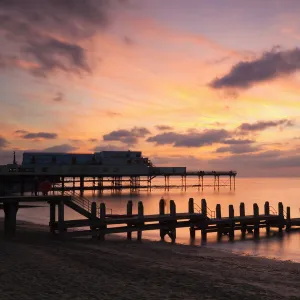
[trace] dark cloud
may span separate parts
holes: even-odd
[[[248,88],[252,86],[256,83],[267,81],[285,75],[291,74],[299,70],[300,70],[300,49],[296,48],[292,50],[280,51],[276,48],[268,52],[266,52],[260,57],[251,61],[242,61],[233,66],[229,73],[219,78],[217,78],[210,83],[210,86],[215,89],[228,88]]]
[[[62,102],[64,99],[64,94],[60,92],[59,91],[53,99],[53,101],[58,102]]]
[[[248,144],[232,144],[232,145],[224,147],[221,147],[216,150],[217,153],[231,153],[235,154],[248,153],[257,152],[261,150],[261,148],[257,146],[253,146]]]
[[[19,134],[23,135],[28,133],[28,131],[24,130],[17,130],[16,129],[15,134],[19,135]]]
[[[21,133],[19,129],[16,133],[19,133],[21,138],[26,139],[56,139],[58,137],[56,133],[42,132],[32,133],[21,130]]]
[[[294,122],[290,120],[284,119],[280,119],[282,120],[272,121],[258,121],[255,123],[242,123],[238,128],[238,130],[247,131],[261,131],[270,128],[279,126],[283,126],[285,127],[294,125]]]
[[[69,152],[74,151],[78,149],[78,147],[75,147],[69,144],[60,144],[62,145],[58,145],[50,147],[49,147],[43,150],[43,151],[48,152]]]
[[[223,141],[222,142],[222,143],[232,145],[238,145],[249,144],[254,143],[254,140],[244,139],[227,139]]]
[[[7,39],[16,43],[20,50],[16,53],[17,61],[14,57],[0,57],[0,67],[18,66],[22,67],[17,60],[24,60],[31,62],[33,66],[26,68],[35,75],[41,75],[46,76],[50,72],[57,70],[76,73],[90,71],[87,61],[87,53],[80,45],[81,41],[91,37],[99,31],[104,29],[110,24],[111,18],[111,10],[116,7],[118,3],[126,3],[126,1],[116,0],[87,0],[83,1],[71,0],[2,0],[0,3],[0,32],[3,31]]]
[[[225,139],[230,137],[230,133],[225,130],[217,130],[211,129],[213,130],[206,130],[199,132],[195,130],[191,130],[187,133],[183,133],[167,132],[153,136],[147,139],[148,142],[152,142],[158,145],[171,144],[175,147],[199,147],[207,145],[211,145],[215,143],[220,143]]]
[[[0,136],[0,149],[7,147],[9,144],[9,143],[4,137]]]
[[[39,42],[29,42],[28,46],[24,50],[32,56],[37,63],[38,61],[38,67],[32,68],[32,72],[36,75],[45,76],[49,73],[56,70],[61,70],[67,72],[71,72],[90,71],[89,66],[87,65],[85,52],[83,48],[78,45],[66,42],[63,42],[52,38]]]
[[[139,138],[145,137],[146,135],[150,134],[150,132],[147,128],[141,127],[135,127],[130,130],[123,129],[110,132],[109,134],[103,135],[103,140],[106,141],[119,141],[125,144],[129,145],[133,145],[137,143]]]
[[[173,130],[173,127],[166,125],[157,125],[156,128],[161,131]]]

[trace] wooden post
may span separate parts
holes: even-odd
[[[100,223],[102,223],[100,227],[99,238],[99,240],[104,240],[105,238],[105,232],[106,226],[105,222],[106,214],[106,207],[105,203],[100,203],[100,219],[102,222]]]
[[[189,210],[190,215],[191,214],[194,214],[194,199],[193,198],[189,198],[188,206]]]
[[[280,218],[278,226],[279,232],[282,232],[282,230],[284,226],[284,211],[282,202],[279,202],[278,204],[278,208],[279,220]]]
[[[92,222],[97,220],[97,207],[96,202],[92,202],[91,205],[91,212],[92,218],[91,220]],[[92,232],[92,238],[96,238],[97,237],[96,226],[92,226],[94,225],[90,226],[90,228]]]
[[[62,189],[64,192],[65,186],[65,178],[63,175],[61,179],[62,183]]]
[[[259,236],[259,226],[260,220],[258,219],[259,215],[259,208],[257,204],[258,203],[254,203],[253,206],[253,214],[255,219],[254,228],[254,236],[257,237]]]
[[[132,212],[133,204],[131,200],[129,200],[127,204],[127,215],[128,217],[132,217]],[[127,239],[130,240],[132,239],[132,232],[127,232]],[[131,227],[131,224],[129,223],[126,224],[128,225],[126,226]]]
[[[4,202],[3,204],[4,214],[5,212],[4,227],[4,233],[6,237],[11,237],[15,236],[16,230],[16,215],[18,210],[19,204],[18,202]]]
[[[287,212],[286,221],[286,230],[287,232],[290,231],[291,225],[291,220],[290,207],[287,207],[287,209],[286,214]]]
[[[207,225],[205,219],[202,225],[201,233],[201,237],[204,242],[207,238],[207,230],[206,232]],[[204,216],[207,217],[207,204],[205,199],[202,199],[201,202],[201,211]]]
[[[216,219],[220,219],[222,218],[221,213],[221,206],[222,205],[218,204],[216,206]],[[220,240],[222,236],[221,226],[216,226],[218,227],[217,234],[217,239]]]
[[[84,176],[80,176],[80,194],[82,194],[84,190]]]
[[[21,176],[21,186],[20,187],[21,191],[20,189],[21,195],[22,196],[24,196],[25,185],[25,181],[24,176]]]
[[[144,216],[144,209],[142,201],[139,201],[138,204],[138,218],[141,218],[141,220]],[[137,235],[137,240],[139,240],[140,241],[142,237],[142,230],[138,230]],[[140,225],[143,225],[143,223],[142,221]]]
[[[58,205],[58,227],[60,236],[62,236],[65,230],[64,225],[64,202],[62,201],[60,201]]]
[[[265,216],[269,216],[270,214],[270,206],[268,201],[266,201],[264,206],[264,210]],[[266,232],[268,236],[270,232],[270,225],[268,221],[266,219]]]
[[[50,205],[50,223],[49,221],[50,231],[51,233],[55,233],[55,229],[54,226],[56,219],[56,207],[55,203],[51,202]]]
[[[159,203],[159,212],[160,216],[166,215],[165,214],[165,200],[163,199],[161,199]],[[164,222],[160,222],[162,221],[158,222],[160,223],[160,237],[163,241],[165,234],[165,229],[162,227],[164,226]]]
[[[188,204],[189,214],[194,214],[194,199],[192,198],[190,198]],[[190,229],[190,238],[193,239],[195,238],[195,229],[194,225],[191,224]],[[190,221],[191,223],[191,218]]]
[[[204,216],[207,216],[207,204],[205,199],[202,199],[201,202],[201,211]]]
[[[241,219],[241,229],[242,237],[245,237],[246,232],[247,228],[247,226]],[[245,217],[245,205],[242,201],[240,204],[240,217]]]
[[[172,243],[174,243],[176,239],[176,209],[176,205],[174,201],[175,200],[170,200],[170,215],[171,217],[175,217],[175,221],[173,221],[171,222],[171,226],[169,230],[169,235],[172,241]]]
[[[234,231],[235,223],[233,219],[234,219],[234,209],[233,205],[229,205],[229,216],[231,223],[229,233],[229,237],[231,240],[234,239]]]

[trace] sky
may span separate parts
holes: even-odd
[[[236,170],[240,176],[298,176],[300,172],[300,104],[299,100],[300,84],[300,24],[299,20],[300,0],[114,0],[1,0],[0,8],[0,163],[9,163],[12,159],[12,151],[16,151],[19,163],[23,151],[34,151],[88,153],[105,150],[139,150],[157,166],[185,166],[190,170]]]

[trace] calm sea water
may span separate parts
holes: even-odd
[[[278,210],[278,202],[283,202],[285,208],[291,206],[291,217],[300,217],[300,178],[237,178],[235,190],[230,190],[229,187],[222,187],[218,190],[215,190],[211,187],[205,187],[202,191],[197,188],[189,188],[185,191],[180,189],[174,189],[169,191],[152,189],[152,192],[142,191],[138,194],[132,194],[123,190],[121,194],[113,194],[109,191],[105,191],[102,195],[89,191],[85,192],[84,196],[94,201],[106,203],[106,207],[112,209],[113,213],[126,213],[126,205],[128,200],[132,200],[134,205],[134,212],[137,212],[137,205],[138,201],[143,201],[145,214],[158,213],[158,205],[159,201],[162,197],[167,201],[174,200],[176,204],[176,208],[177,212],[188,212],[188,198],[193,197],[196,203],[200,205],[202,197],[207,200],[208,206],[211,210],[215,210],[216,204],[220,203],[222,208],[222,216],[228,216],[228,208],[229,204],[233,204],[237,215],[239,212],[239,206],[240,202],[244,202],[246,207],[246,213],[252,214],[253,210],[253,203],[257,203],[262,214],[265,201],[269,201],[271,206]],[[300,231],[285,233],[281,236],[277,234],[277,230],[275,230],[270,237],[266,237],[264,229],[261,229],[260,239],[255,240],[251,234],[246,235],[246,240],[241,240],[240,234],[236,231],[235,241],[231,243],[225,235],[221,242],[217,242],[216,234],[208,234],[208,239],[206,243],[201,242],[200,236],[200,232],[196,232],[196,239],[192,242],[189,237],[189,230],[186,228],[177,230],[177,242],[185,244],[195,244],[201,246],[210,247],[249,255],[266,257],[300,262]],[[49,210],[48,206],[31,209],[19,209],[18,216],[18,220],[25,220],[41,224],[48,224],[49,220]],[[159,235],[158,231],[143,232],[143,237],[154,240],[159,240]],[[81,218],[76,212],[66,208],[66,218],[69,219]],[[171,181],[172,185],[176,181]]]

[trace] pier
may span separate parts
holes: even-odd
[[[136,192],[140,190],[165,189],[163,190],[178,189],[196,188],[201,191],[206,187],[211,187],[217,190],[223,187],[228,187],[235,190],[237,172],[233,171],[202,171],[177,173],[150,171],[148,173],[132,174],[128,173],[120,174],[100,174],[88,167],[80,170],[70,169],[68,171],[56,170],[27,171],[23,170],[15,172],[0,172],[0,187],[14,186],[23,196],[26,191],[33,191],[35,177],[41,181],[45,179],[50,180],[53,186],[53,192],[58,191],[79,191],[82,193],[87,190],[97,191],[101,192],[105,190],[115,191],[128,190],[132,192]],[[159,179],[159,183],[154,182],[155,179]]]
[[[106,235],[116,233],[126,233],[128,239],[132,239],[132,233],[137,232],[137,240],[142,240],[142,231],[159,230],[161,240],[168,235],[173,243],[176,239],[176,228],[189,228],[191,240],[196,237],[198,231],[201,235],[201,239],[205,241],[208,233],[217,233],[218,240],[226,234],[230,240],[234,239],[235,231],[240,231],[243,238],[247,233],[251,233],[257,238],[264,227],[268,235],[274,227],[278,232],[295,230],[300,227],[300,218],[291,218],[290,207],[285,208],[280,201],[276,210],[266,201],[261,213],[257,204],[253,203],[253,214],[249,215],[245,215],[245,203],[240,203],[238,211],[235,211],[233,205],[229,205],[228,210],[228,216],[224,217],[221,213],[221,205],[217,204],[215,210],[211,210],[207,205],[206,199],[202,199],[200,207],[191,197],[187,204],[187,212],[177,212],[175,203],[172,199],[169,204],[169,213],[166,213],[166,204],[165,200],[161,199],[158,204],[158,214],[144,215],[144,207],[142,201],[138,202],[137,213],[133,215],[133,205],[132,201],[128,201],[125,214],[116,214],[103,203],[97,206],[96,202],[92,202],[88,199],[76,193],[67,192],[63,195],[55,196],[18,196],[0,197],[0,209],[3,208],[5,213],[5,235],[10,236],[15,235],[16,229],[16,218],[18,209],[26,206],[21,203],[36,202],[43,202],[49,204],[50,214],[50,218],[49,222],[50,232],[63,238],[68,237],[72,238],[76,237],[91,236],[104,241]],[[74,210],[84,218],[73,220],[66,220],[64,211],[66,206]]]
[[[64,237],[74,237],[91,236],[104,241],[106,235],[116,233],[126,233],[128,239],[132,239],[132,233],[137,232],[137,240],[141,240],[143,231],[154,230],[159,230],[161,240],[168,236],[174,243],[176,239],[176,228],[188,228],[190,232],[190,236],[193,240],[199,231],[201,235],[201,239],[205,241],[208,233],[216,232],[219,240],[224,235],[228,235],[230,240],[234,239],[235,231],[240,231],[243,237],[248,233],[253,233],[254,237],[259,237],[260,230],[264,227],[268,235],[274,227],[279,233],[284,230],[289,231],[300,225],[300,218],[291,218],[290,213],[290,207],[287,207],[285,212],[282,202],[278,203],[277,211],[266,202],[261,214],[257,204],[253,203],[253,214],[249,215],[245,215],[245,204],[241,203],[239,207],[239,211],[235,213],[233,205],[229,205],[228,210],[228,217],[222,217],[221,212],[221,205],[217,204],[215,212],[208,208],[205,198],[201,200],[201,206],[197,205],[191,197],[188,202],[188,212],[179,214],[176,210],[176,204],[172,199],[170,202],[169,213],[166,213],[166,203],[162,198],[159,202],[158,209],[159,214],[153,215],[145,215],[143,203],[138,201],[138,213],[133,215],[133,205],[132,201],[128,201],[126,210],[126,214],[117,215],[107,210],[106,205],[102,202],[98,208],[96,203],[76,196],[76,199],[71,201],[62,201],[58,204],[50,200],[50,231]],[[72,208],[85,217],[85,219],[73,220],[64,220],[64,205]],[[55,205],[58,205],[58,219],[55,215]]]

